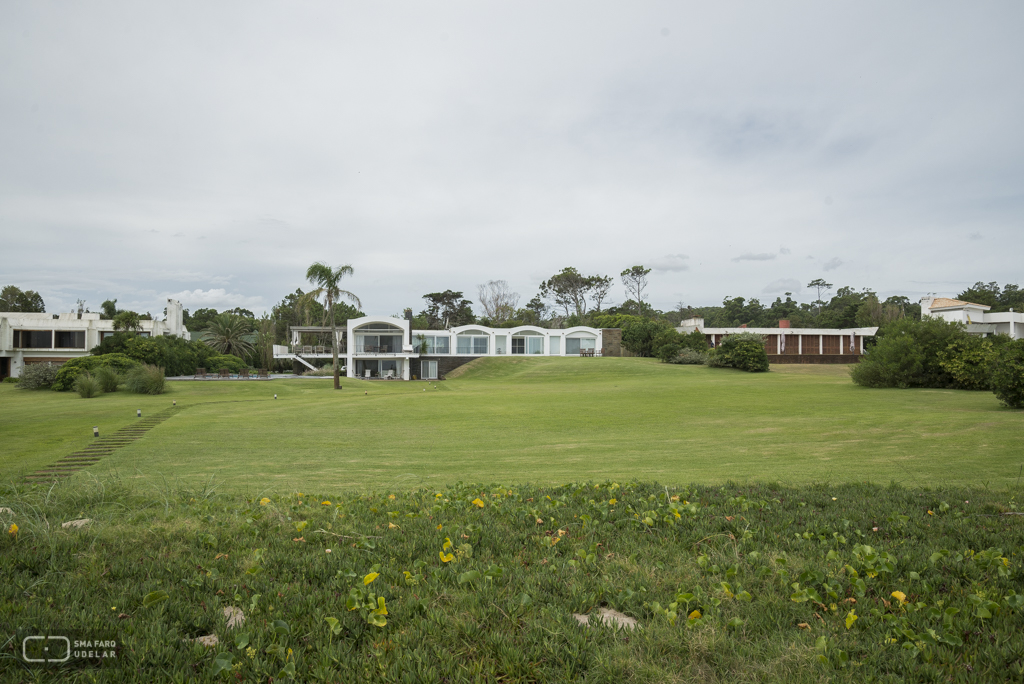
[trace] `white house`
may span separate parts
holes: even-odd
[[[923,317],[933,317],[964,324],[968,333],[984,336],[999,334],[1005,334],[1016,340],[1024,336],[1024,313],[1014,311],[994,313],[990,313],[990,306],[948,298],[939,298],[927,296],[920,300]]]
[[[410,320],[389,317],[364,317],[349,320],[346,326],[338,331],[339,362],[343,363],[348,377],[368,378],[435,379],[472,359],[487,356],[522,355],[555,356],[595,356],[604,353],[606,342],[619,342],[614,333],[606,335],[609,331],[582,326],[565,329],[548,329],[532,326],[522,326],[514,328],[491,328],[474,325],[456,327],[448,330],[412,330]],[[274,358],[289,359],[313,369],[312,360],[333,357],[329,343],[330,327],[305,326],[291,328],[291,345],[274,345]],[[328,343],[321,345],[302,344],[303,334],[320,336]]]
[[[101,340],[114,334],[113,320],[100,320],[100,313],[63,313],[59,314],[39,313],[0,312],[0,378],[11,376],[19,378],[23,365],[42,362],[62,363],[73,358],[87,356],[92,348],[100,344]],[[168,299],[166,319],[162,321],[154,320],[142,320],[140,335],[144,337],[163,335],[177,336],[187,339],[188,332],[183,323],[182,305],[176,300]]]

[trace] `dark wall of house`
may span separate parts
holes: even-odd
[[[774,354],[769,354],[768,357],[770,364],[849,364],[858,363],[862,357],[858,354],[827,354],[821,355],[817,354],[803,355],[798,355],[786,353],[782,355]]]
[[[609,356],[618,357],[624,356],[621,343],[622,337],[622,333],[621,329],[602,329],[602,345],[601,354],[605,357]]]
[[[423,356],[418,359],[409,359],[410,369],[410,377],[415,376],[418,380],[421,376],[420,367],[420,360],[438,361],[438,374],[439,378],[443,378],[451,371],[477,358],[482,358],[477,356]]]

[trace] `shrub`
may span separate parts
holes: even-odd
[[[102,367],[109,367],[118,372],[123,373],[141,365],[139,362],[122,353],[112,353],[96,356],[90,356],[71,359],[62,365],[53,384],[53,389],[59,391],[67,391],[74,388],[76,379],[80,373],[88,371],[94,374]]]
[[[244,360],[234,355],[215,355],[208,358],[206,369],[214,371],[226,368],[233,373],[237,373],[241,370],[248,368],[248,366]]]
[[[725,337],[717,348],[708,353],[707,365],[714,367],[731,367],[750,372],[764,372],[769,370],[769,362],[762,336],[755,333],[741,333]]]
[[[128,392],[140,394],[149,394],[153,395],[160,394],[164,391],[165,384],[164,369],[159,367],[146,364],[130,370],[125,379],[125,386]]]
[[[49,388],[53,386],[60,369],[60,365],[48,362],[40,363],[27,364],[23,366],[20,379],[17,386],[18,389],[38,389]]]
[[[326,365],[315,370],[308,370],[303,373],[304,376],[319,377],[334,376],[334,371],[333,364],[326,364]]]
[[[704,363],[704,359],[708,350],[708,344],[704,333],[697,330],[684,334],[670,328],[666,328],[655,337],[653,344],[655,351],[654,355],[665,363],[681,363],[676,359],[682,351],[687,350],[697,352],[702,360],[700,362],[688,361],[682,363]],[[690,354],[687,358],[691,359],[696,358]]]
[[[86,371],[78,375],[75,381],[75,389],[82,398],[93,398],[102,392],[100,382]]]
[[[1024,408],[1024,339],[1018,339],[999,344],[989,367],[989,380],[991,389],[1002,403],[1012,408]]]
[[[677,364],[696,365],[706,365],[708,361],[708,351],[697,351],[687,348],[683,348],[675,357],[669,360],[669,363]]]
[[[995,355],[995,347],[991,340],[975,336],[965,336],[953,340],[946,348],[938,353],[939,365],[951,375],[959,388],[973,390],[989,390],[989,366]]]
[[[654,321],[638,317],[630,317],[631,320],[624,323],[622,329],[622,345],[629,351],[641,357],[648,357],[653,356],[658,348],[655,344],[655,340],[661,335],[668,333],[678,336],[666,323]]]
[[[904,388],[915,387],[950,388],[958,386],[957,379],[940,364],[940,353],[946,350],[954,341],[967,339],[968,335],[960,324],[947,322],[939,318],[901,319],[879,330],[876,344],[850,372],[854,382],[863,386]]]
[[[194,374],[197,367],[212,368],[208,360],[211,356],[215,356],[216,352],[208,345],[199,341],[191,342],[178,337],[164,336],[153,338],[145,338],[129,333],[119,332],[103,340],[101,344],[90,351],[94,355],[107,355],[113,353],[123,354],[141,363],[163,367],[167,375],[173,376]]]
[[[4,378],[3,381],[5,383],[15,384],[19,382],[19,378],[17,378],[9,376],[9,377]]]
[[[121,375],[113,368],[109,366],[100,366],[95,372],[93,376],[99,384],[103,392],[115,392],[122,381]]]

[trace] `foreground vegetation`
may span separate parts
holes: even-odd
[[[92,444],[93,425],[105,436],[136,421],[137,408],[147,417],[177,402],[179,412],[135,442],[88,469],[93,474],[138,477],[160,488],[167,482],[197,486],[213,476],[232,492],[262,486],[299,491],[322,486],[336,489],[434,486],[462,480],[554,484],[578,479],[657,480],[670,483],[780,480],[787,483],[870,481],[925,485],[958,484],[1003,487],[1015,483],[1022,463],[1019,442],[1024,413],[1004,408],[991,393],[927,389],[868,389],[851,384],[846,367],[786,366],[764,373],[664,364],[652,359],[508,358],[476,361],[459,377],[438,383],[346,381],[340,393],[322,378],[263,381],[168,382],[165,394],[154,396],[114,392],[86,400],[73,393],[27,392],[0,384],[0,433],[5,447],[0,457],[0,480],[18,478]]]
[[[1020,584],[1024,529],[1014,493],[964,489],[919,490],[863,485],[788,487],[773,485],[708,487],[606,482],[547,487],[466,485],[409,491],[216,494],[213,488],[143,492],[121,479],[55,485],[19,485],[0,488],[3,533],[0,548],[0,672],[4,681],[435,681],[856,681],[1021,681],[1024,669]],[[30,670],[17,654],[24,636],[71,632],[114,638],[121,646],[117,660]],[[635,629],[600,624],[596,614],[604,607],[638,621]],[[591,617],[583,626],[573,614]]]

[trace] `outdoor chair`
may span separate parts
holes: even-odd
[[[384,378],[390,380],[395,379],[395,372],[392,370],[388,370]]]
[[[302,353],[305,354],[312,354],[313,352],[313,347],[308,345],[302,347]]]
[[[250,372],[248,369],[244,369],[239,371],[238,375],[238,379],[249,379],[250,377]]]
[[[230,379],[230,370],[225,368],[219,370],[219,378],[224,379]]]
[[[315,349],[315,353],[319,355],[325,354],[325,347],[323,346],[316,346]]]
[[[207,375],[207,370],[204,368],[197,368],[195,373],[194,378],[206,379]]]
[[[257,379],[269,379],[268,369],[263,368],[258,369]]]
[[[366,368],[364,376],[367,379],[371,378],[371,370],[367,369]]]

